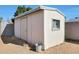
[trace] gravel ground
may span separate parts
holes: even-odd
[[[43,51],[39,53],[36,52],[31,50],[31,48],[27,45],[29,44],[22,44],[26,42],[19,40],[12,40],[16,38],[12,37],[6,38],[8,37],[2,38],[1,36],[0,45],[0,53],[3,54],[74,54],[75,52],[75,54],[79,53],[79,41],[69,40],[68,40],[65,42],[61,44],[54,47],[47,49],[49,50]],[[9,39],[11,40],[8,40]],[[18,42],[20,43],[17,43]]]

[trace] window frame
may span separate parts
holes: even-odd
[[[55,31],[59,31],[60,29],[60,20],[56,19],[52,19],[52,30]],[[58,22],[58,26],[57,24]],[[54,22],[55,22],[55,23],[54,24]]]

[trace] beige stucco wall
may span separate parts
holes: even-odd
[[[44,10],[44,46],[45,44],[44,48],[47,49],[47,48],[55,46],[61,43],[63,43],[64,39],[64,28],[65,28],[64,24],[65,20],[64,16],[63,16],[56,11],[46,10]],[[55,19],[60,20],[60,30],[56,31],[52,31],[52,19]]]
[[[40,43],[43,44],[44,38],[44,28],[43,30],[44,26],[43,28],[44,15],[43,10],[40,10],[38,11],[28,15],[28,28],[27,33],[28,31],[27,35],[28,33],[28,42],[35,45],[36,43]]]
[[[8,23],[9,22],[5,22],[3,20],[0,24],[0,34],[1,36],[4,31]]]
[[[70,39],[79,40],[79,22],[69,22],[67,23],[66,24],[66,31],[65,29],[66,35],[66,39]]]
[[[13,36],[14,34],[14,24],[10,23],[6,21],[1,21],[0,24],[0,35]]]

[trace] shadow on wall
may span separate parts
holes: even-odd
[[[24,46],[26,42],[26,41],[19,39],[14,36],[14,24],[6,24],[6,25],[2,31],[1,38],[2,42],[5,44],[9,44],[9,43],[17,45]]]
[[[3,31],[1,35],[8,36],[13,36],[14,34],[14,25],[12,24],[7,24]]]

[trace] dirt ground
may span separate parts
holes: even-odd
[[[63,43],[54,47],[48,49],[48,50],[40,52],[41,53],[36,52],[30,49],[32,48],[30,47],[29,46],[25,41],[21,40],[18,39],[14,37],[10,37],[2,36],[0,39],[0,54],[70,54],[77,53],[75,54],[79,53],[79,41],[69,40],[67,40]]]

